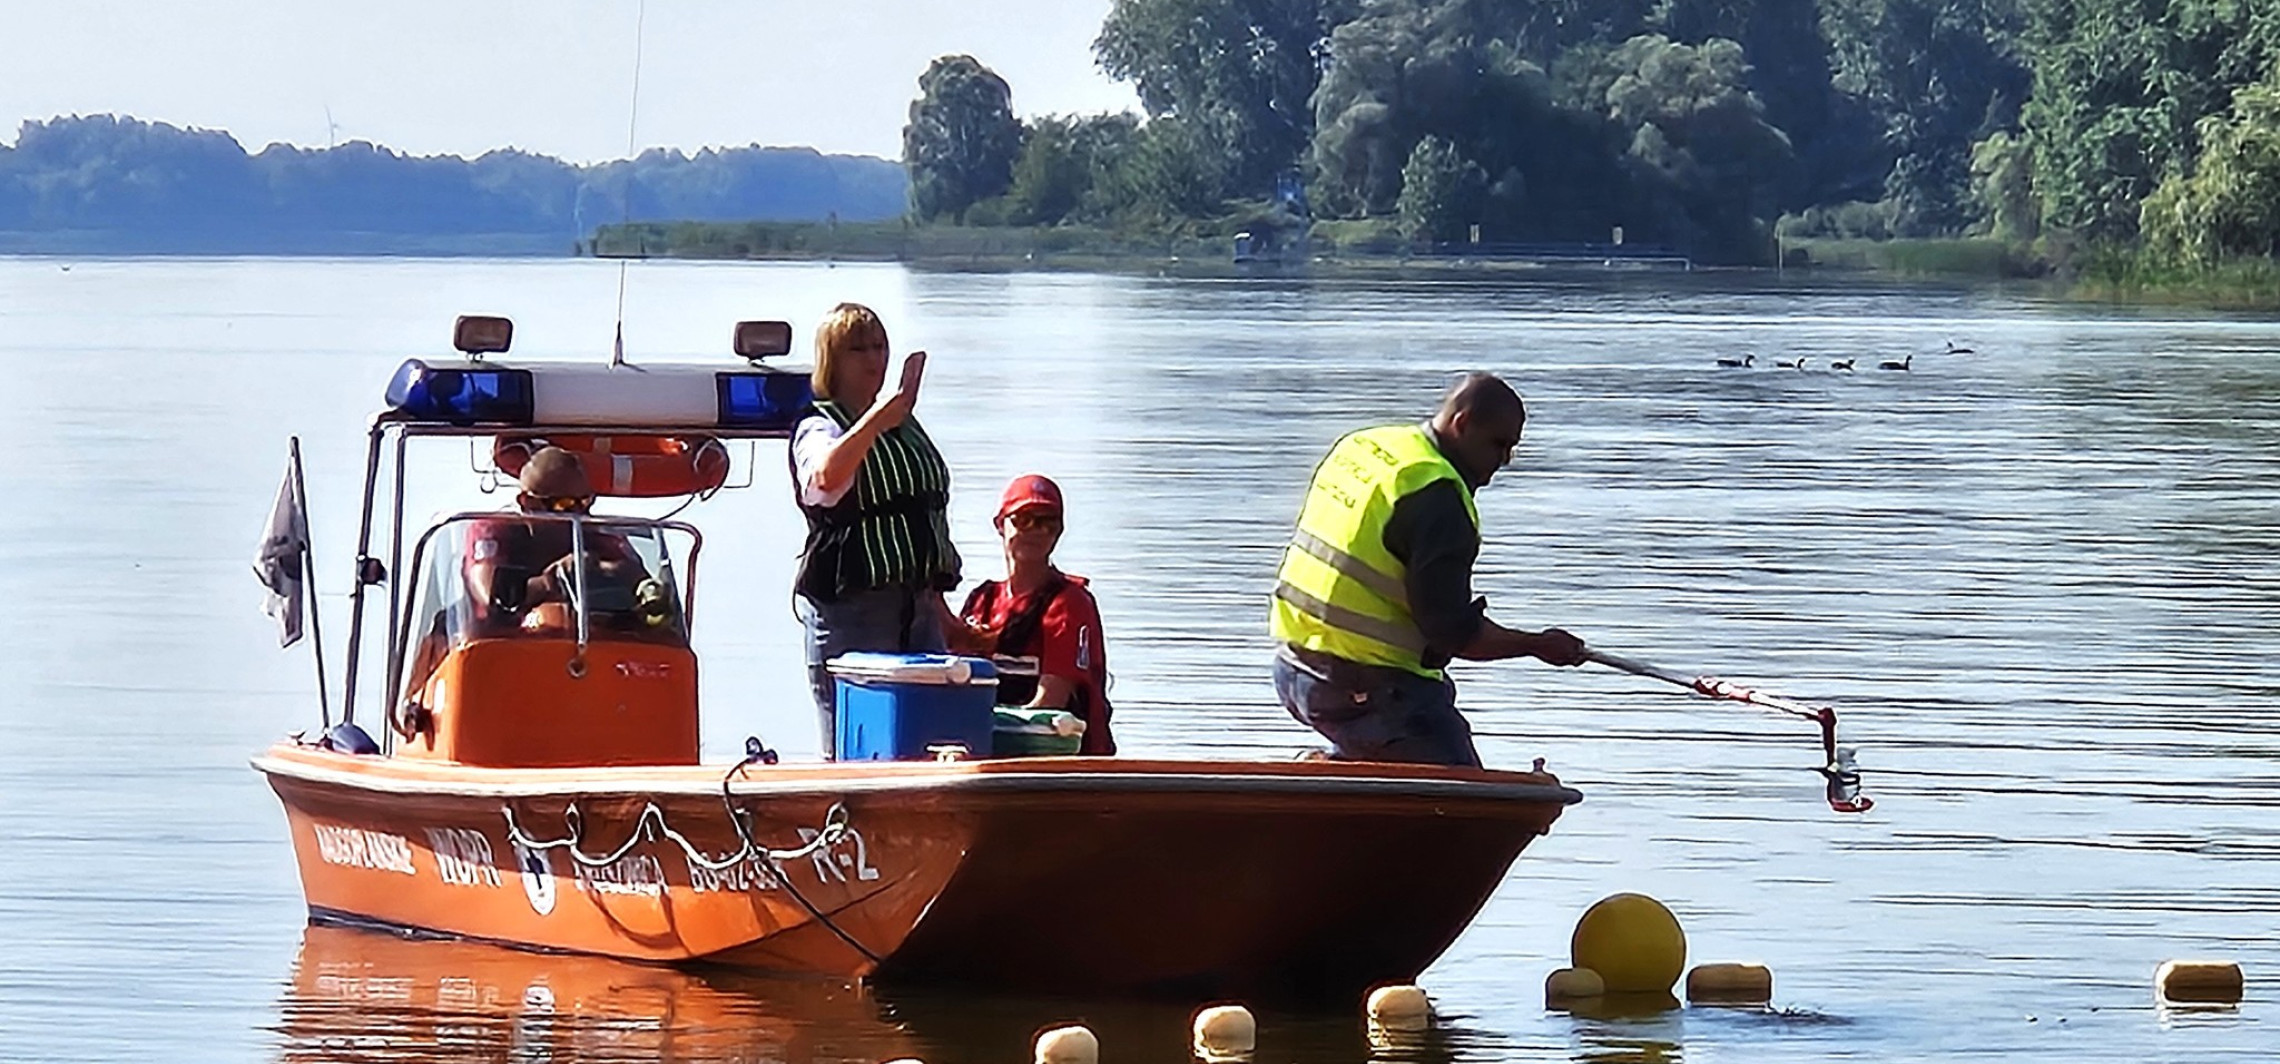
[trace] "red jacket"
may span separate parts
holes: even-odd
[[[1091,755],[1114,755],[1115,745],[1110,729],[1111,706],[1107,698],[1108,674],[1098,607],[1083,578],[1056,573],[1046,584],[1025,596],[1006,595],[1001,581],[985,581],[970,594],[960,614],[968,624],[996,633],[995,656],[1036,659],[1039,676],[1060,676],[1071,683],[1073,690],[1069,711],[1087,724],[1080,753]]]

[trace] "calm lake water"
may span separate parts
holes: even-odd
[[[1765,276],[1369,281],[919,273],[891,266],[643,264],[631,270],[624,313],[631,358],[726,360],[734,320],[786,316],[805,329],[841,298],[879,307],[898,344],[934,353],[920,412],[959,478],[952,513],[974,577],[999,572],[986,519],[1005,477],[1043,470],[1068,490],[1067,568],[1094,577],[1109,631],[1120,737],[1131,754],[1283,759],[1313,740],[1271,703],[1263,615],[1275,561],[1313,461],[1345,429],[1422,416],[1453,372],[1491,368],[1524,390],[1533,415],[1516,465],[1483,494],[1483,592],[1506,623],[1565,626],[1601,647],[1837,704],[1879,807],[1844,818],[1822,804],[1811,728],[1603,669],[1462,665],[1458,680],[1491,764],[1523,768],[1537,756],[1588,797],[1524,855],[1474,926],[1422,980],[1446,1017],[1430,1044],[1385,1056],[1427,1061],[2264,1060],[2280,1038],[2280,322],[2093,308],[1939,289],[1812,286]],[[248,565],[293,433],[307,449],[327,643],[338,679],[364,422],[401,358],[446,355],[453,314],[510,314],[521,358],[606,359],[619,269],[596,261],[0,261],[0,907],[0,1060],[676,1060],[1018,1062],[1039,1025],[1082,1018],[1102,1031],[1110,1064],[1184,1057],[1186,1007],[858,991],[307,928],[282,816],[247,756],[317,719],[307,647],[279,652]],[[775,447],[760,448],[755,485],[690,511],[711,532],[698,627],[712,756],[756,732],[797,757],[815,748],[787,589],[800,534]],[[1693,961],[1760,960],[1776,970],[1776,1009],[1592,1020],[1542,1010],[1541,986],[1586,905],[1625,889],[1659,896],[1685,923]],[[2248,1001],[2234,1012],[2157,1011],[2149,976],[2164,958],[2231,957],[2249,971]],[[1339,1064],[1372,1056],[1356,1018],[1265,1015],[1261,1064]],[[425,453],[414,512],[495,504],[450,444]]]

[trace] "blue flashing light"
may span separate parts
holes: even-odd
[[[530,371],[480,365],[458,366],[434,366],[415,358],[401,365],[387,388],[386,401],[390,408],[412,420],[459,424],[531,424],[534,416],[533,386]]]
[[[717,374],[719,425],[724,428],[754,429],[789,434],[814,401],[809,375],[802,373],[764,372],[724,372]]]

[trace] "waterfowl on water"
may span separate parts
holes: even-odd
[[[1975,353],[1973,348],[1959,345],[1953,340],[1948,340],[1945,353],[1950,354],[1970,354]]]
[[[1856,359],[1846,359],[1844,360],[1832,360],[1829,368],[1833,371],[1854,372]]]
[[[1777,367],[1788,369],[1807,369],[1805,360],[1801,357],[1794,360],[1777,360]]]
[[[1912,354],[1899,361],[1883,361],[1878,365],[1879,370],[1902,371],[1911,371]]]
[[[1750,368],[1754,360],[1754,355],[1745,355],[1739,359],[1721,358],[1717,359],[1717,366],[1724,368]]]

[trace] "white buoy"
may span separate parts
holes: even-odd
[[[1255,1018],[1248,1009],[1240,1005],[1222,1005],[1204,1008],[1195,1015],[1193,1026],[1195,1056],[1210,1062],[1246,1060],[1255,1052],[1257,1029]]]
[[[1099,1042],[1097,1036],[1085,1026],[1066,1026],[1045,1031],[1038,1036],[1035,1043],[1035,1064],[1097,1064],[1099,1055]]]
[[[1558,1010],[1573,1002],[1593,999],[1603,996],[1606,990],[1604,980],[1596,971],[1586,968],[1562,968],[1554,971],[1547,977],[1545,988],[1546,1008]]]
[[[1430,1002],[1423,989],[1413,985],[1396,985],[1377,988],[1370,993],[1366,1005],[1366,1012],[1370,1023],[1389,1031],[1420,1031],[1429,1028],[1432,1014]]]
[[[1689,1003],[1700,1004],[1754,1005],[1769,1003],[1772,994],[1773,977],[1769,969],[1761,965],[1732,963],[1714,963],[1695,966],[1686,976],[1686,992]]]
[[[2207,1004],[2237,1004],[2243,997],[2244,977],[2238,963],[2216,960],[2171,960],[2160,965],[2155,974],[2156,995],[2162,1001]]]

